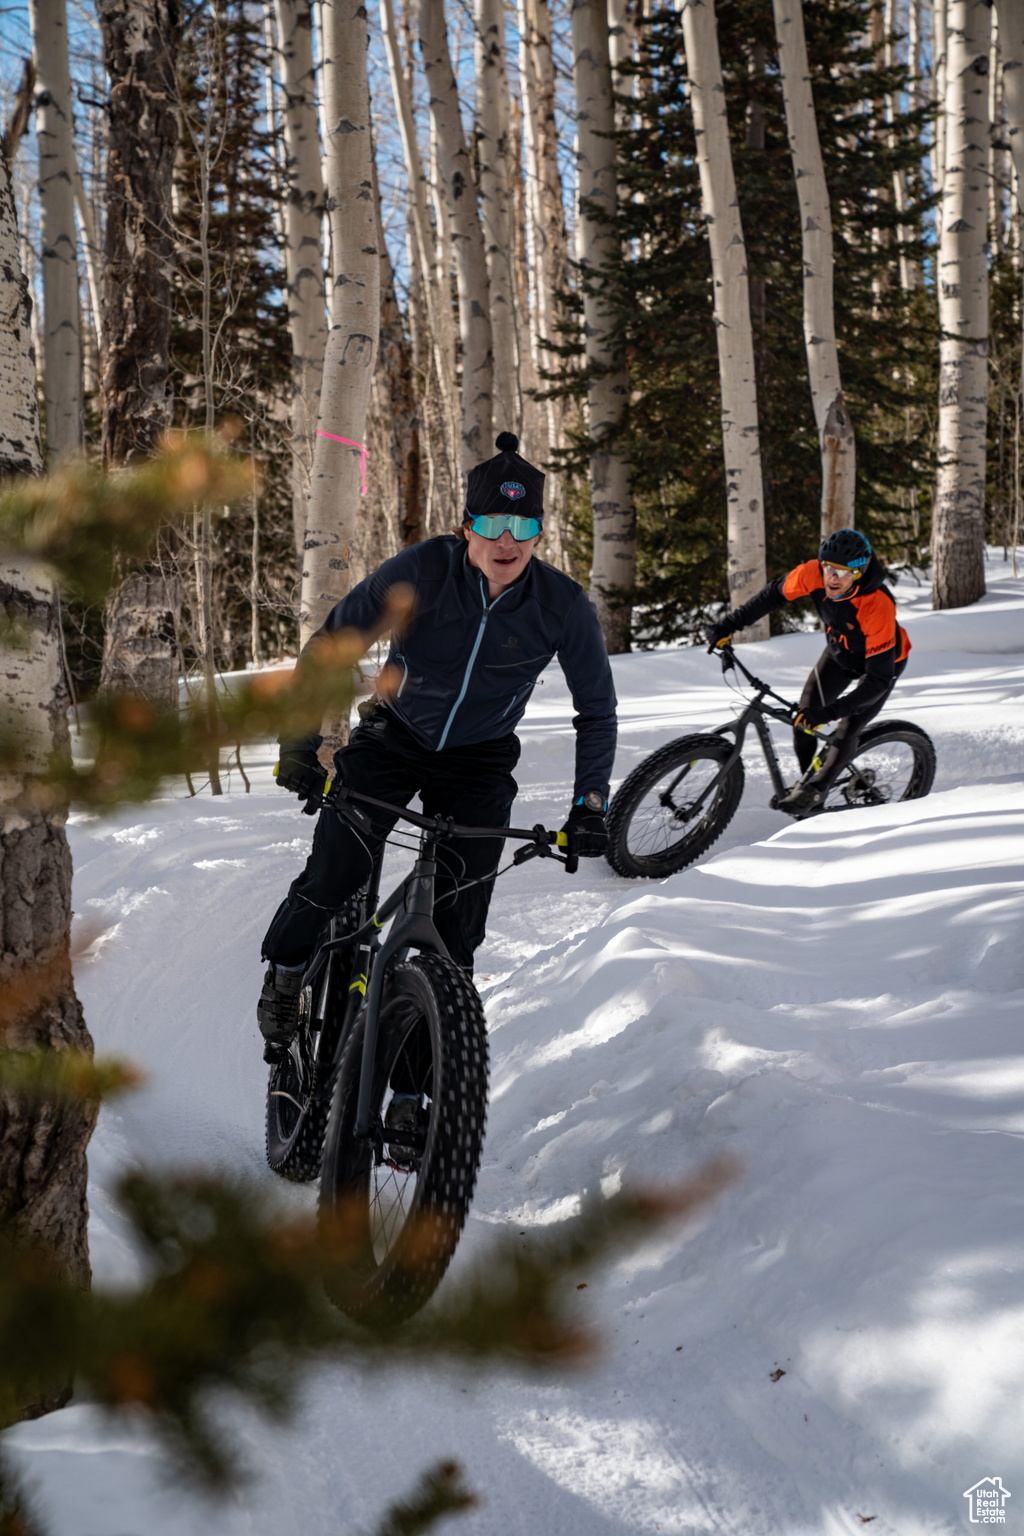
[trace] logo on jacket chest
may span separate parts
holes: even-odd
[[[509,635],[502,643],[501,648],[506,649],[515,650],[519,648],[519,641],[516,635]]]

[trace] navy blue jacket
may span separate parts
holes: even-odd
[[[607,797],[616,741],[616,701],[609,662],[595,608],[577,582],[535,557],[514,584],[492,601],[485,576],[468,562],[466,542],[453,536],[432,539],[408,548],[385,562],[331,609],[320,634],[351,627],[366,632],[379,628],[391,587],[404,582],[416,590],[415,614],[400,636],[392,639],[388,661],[400,678],[396,692],[387,699],[388,707],[424,746],[431,750],[469,746],[512,733],[521,719],[539,674],[557,654],[575,705],[576,771],[573,799],[592,788]]]

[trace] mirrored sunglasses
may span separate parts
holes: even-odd
[[[501,514],[497,515],[483,515],[472,518],[471,525],[473,531],[488,540],[497,540],[504,531],[508,530],[516,541],[524,541],[537,536],[541,529],[540,521],[535,518],[512,514]]]
[[[822,571],[827,572],[842,576],[846,575],[861,576],[863,573],[850,567],[835,564],[831,562],[822,562]]]

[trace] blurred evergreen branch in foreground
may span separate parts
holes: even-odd
[[[154,1430],[183,1473],[206,1492],[224,1492],[245,1474],[221,1427],[224,1388],[281,1422],[294,1410],[305,1371],[316,1361],[360,1366],[423,1359],[545,1370],[587,1363],[600,1348],[577,1288],[593,1281],[598,1265],[703,1208],[738,1175],[732,1158],[709,1163],[688,1181],[662,1190],[625,1192],[587,1202],[581,1214],[524,1243],[517,1235],[493,1240],[464,1278],[449,1281],[438,1300],[402,1329],[368,1332],[348,1322],[325,1297],[324,1281],[359,1237],[343,1210],[327,1221],[269,1210],[264,1191],[218,1177],[132,1174],[120,1183],[119,1200],[140,1250],[145,1281],[134,1290],[84,1292],[65,1278],[46,1252],[0,1231],[0,1423],[10,1423],[32,1383],[76,1379],[76,1397]],[[420,1502],[439,1509],[456,1487],[455,1473],[439,1473]],[[392,1510],[386,1530],[405,1533],[424,1529]]]
[[[209,1494],[229,1491],[246,1473],[218,1422],[225,1389],[280,1422],[294,1410],[307,1368],[325,1362],[356,1366],[430,1360],[542,1370],[563,1369],[591,1361],[600,1346],[580,1295],[602,1262],[700,1210],[738,1175],[733,1161],[719,1158],[681,1185],[587,1200],[579,1217],[544,1230],[543,1238],[504,1236],[490,1243],[462,1280],[451,1280],[427,1310],[398,1331],[360,1331],[330,1304],[324,1290],[361,1236],[343,1209],[326,1221],[280,1213],[261,1189],[210,1175],[132,1175],[122,1180],[118,1196],[141,1255],[142,1281],[135,1289],[85,1292],[68,1278],[53,1255],[12,1228],[0,1227],[0,1429],[19,1421],[25,1403],[64,1397],[74,1381],[78,1399],[152,1431],[180,1471]],[[218,700],[218,711],[164,709],[139,696],[113,693],[90,704],[77,763],[61,755],[23,785],[27,802],[60,813],[70,800],[100,811],[152,797],[164,779],[210,762],[210,752],[245,741],[300,737],[317,731],[321,718],[345,715],[356,692],[356,664],[375,637],[348,631],[308,649],[300,669],[252,675]],[[205,438],[177,437],[157,460],[109,476],[81,463],[0,491],[0,557],[46,565],[59,585],[97,603],[109,588],[118,560],[145,555],[159,531],[204,505],[224,506],[249,492],[248,466]],[[119,1061],[94,1061],[88,1052],[18,1048],[34,1039],[30,1023],[65,982],[66,954],[58,943],[52,963],[12,971],[0,996],[0,1103],[31,1103],[43,1118],[66,1100],[94,1100],[135,1087],[139,1075]],[[474,1507],[456,1463],[442,1462],[426,1472],[411,1497],[388,1510],[377,1536],[416,1536],[445,1516]],[[0,1536],[44,1536],[44,1528],[10,1465],[0,1454]],[[0,717],[0,771],[23,777],[17,735]],[[0,646],[10,649],[32,643],[21,614],[0,614]],[[408,619],[414,594],[395,591],[380,632]]]

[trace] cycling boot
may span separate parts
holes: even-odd
[[[265,1060],[272,1062],[279,1060],[296,1032],[299,1019],[299,1006],[304,966],[288,968],[269,964],[257,1008],[258,1025],[265,1042]]]
[[[429,1123],[429,1111],[421,1107],[420,1096],[404,1093],[394,1093],[385,1116],[383,1131],[384,1141],[388,1144],[389,1161],[396,1166],[406,1170],[413,1169],[424,1148],[426,1130]]]
[[[776,808],[798,819],[814,813],[823,805],[829,787],[820,783],[800,781],[783,795],[775,798],[773,803]]]

